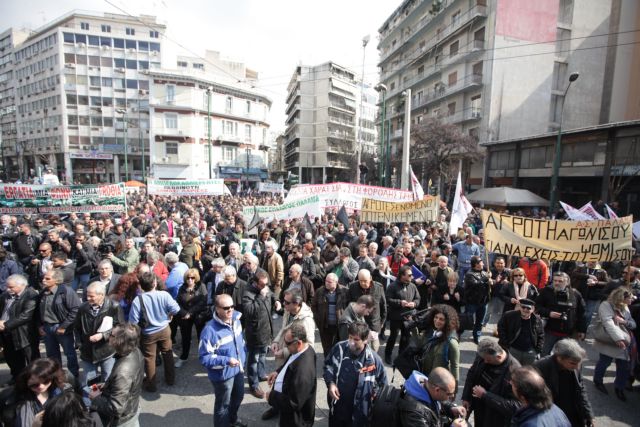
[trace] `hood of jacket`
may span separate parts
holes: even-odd
[[[409,378],[405,381],[404,387],[407,393],[416,399],[431,405],[432,399],[428,392],[422,384],[423,382],[427,380],[427,376],[419,372],[414,370]]]

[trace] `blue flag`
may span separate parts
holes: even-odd
[[[427,278],[421,270],[414,265],[412,265],[412,270],[413,278],[414,280],[419,279],[426,280]]]

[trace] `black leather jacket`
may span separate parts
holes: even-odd
[[[488,302],[490,289],[489,280],[489,275],[484,271],[469,270],[464,277],[464,299],[466,304],[472,304],[476,305],[481,304],[485,304]]]
[[[38,340],[37,333],[33,319],[36,312],[38,292],[27,286],[21,294],[9,309],[9,318],[5,323],[5,333],[9,333],[13,342],[13,346],[17,349],[23,349],[29,346],[35,346]],[[6,292],[0,296],[0,313],[4,312],[9,294]]]
[[[95,343],[90,341],[90,337],[97,333],[105,317],[110,316],[113,320],[113,327],[124,322],[122,309],[120,305],[105,297],[103,304],[95,318],[91,312],[91,306],[87,301],[80,306],[75,322],[75,327],[79,334],[81,340],[80,355],[81,359],[92,363],[96,363],[104,360],[114,355],[115,351],[108,343],[108,338],[110,335],[110,331],[103,333],[103,339]]]
[[[124,356],[118,356],[114,365],[113,369],[102,390],[102,394],[92,401],[91,409],[98,412],[105,426],[117,426],[133,418],[138,411],[139,405],[139,399],[142,387],[144,372],[144,359],[142,353],[138,348],[134,348],[130,353]]]

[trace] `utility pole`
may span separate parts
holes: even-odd
[[[128,152],[127,129],[127,125],[126,116],[127,112],[126,109],[117,109],[116,112],[120,114],[122,114],[123,120],[124,145],[125,167],[125,181],[129,181],[128,162]]]
[[[405,107],[403,133],[403,140],[402,163],[400,186],[402,190],[409,190],[409,173],[410,145],[411,110],[411,89],[407,89],[401,93],[405,100]]]
[[[385,182],[383,174],[386,157],[385,148],[385,127],[386,99],[386,95],[387,87],[382,83],[377,84],[374,89],[382,93],[382,108],[381,131],[380,137],[379,160],[379,166],[378,170],[379,180],[379,186],[383,186]]]
[[[358,119],[356,125],[356,133],[355,138],[357,159],[356,174],[356,184],[360,184],[361,174],[360,169],[362,150],[362,144],[360,139],[359,141],[359,133],[362,133],[363,102],[364,92],[364,81],[365,61],[366,47],[370,39],[370,35],[366,35],[362,40],[363,52],[362,70],[361,81],[361,88],[360,99],[359,112]]]
[[[207,87],[207,114],[208,122],[207,120],[208,134],[208,151],[209,173],[209,179],[212,179],[212,142],[211,135],[212,131],[211,116],[211,103],[212,87]]]

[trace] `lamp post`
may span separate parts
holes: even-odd
[[[405,104],[405,108],[403,132],[402,170],[401,171],[400,188],[408,191],[410,183],[409,175],[410,175],[409,169],[410,167],[409,161],[410,157],[410,138],[411,116],[411,96],[412,92],[411,89],[407,89],[402,92],[402,97],[404,97]]]
[[[212,179],[212,142],[211,135],[212,131],[211,116],[211,98],[213,87],[209,86],[207,89],[207,114],[208,122],[207,120],[208,128],[208,151],[209,173],[209,179]]]
[[[127,131],[127,125],[126,116],[127,112],[126,109],[117,109],[116,111],[117,113],[122,114],[123,120],[124,145],[125,167],[125,181],[129,181],[128,162],[128,154]]]
[[[558,196],[557,185],[562,152],[561,151],[562,130],[563,114],[566,97],[571,84],[579,78],[579,72],[573,72],[569,77],[569,82],[564,92],[560,114],[559,127],[555,147],[555,152],[551,182],[550,200],[549,209],[549,215],[553,215]]]
[[[381,129],[380,140],[379,163],[379,168],[378,172],[379,178],[379,185],[382,186],[384,185],[383,173],[384,169],[383,163],[385,158],[385,137],[384,139],[385,131],[385,125],[386,103],[386,95],[387,87],[382,83],[377,84],[374,89],[382,94],[382,114]]]
[[[366,47],[370,39],[370,35],[366,35],[362,40],[363,56],[361,82],[361,90],[360,97],[359,114],[356,127],[356,133],[355,137],[356,147],[357,160],[356,173],[356,184],[361,184],[360,179],[361,181],[360,163],[361,165],[362,148],[361,141],[358,136],[362,130],[363,116],[363,108],[364,86],[365,57]]]

